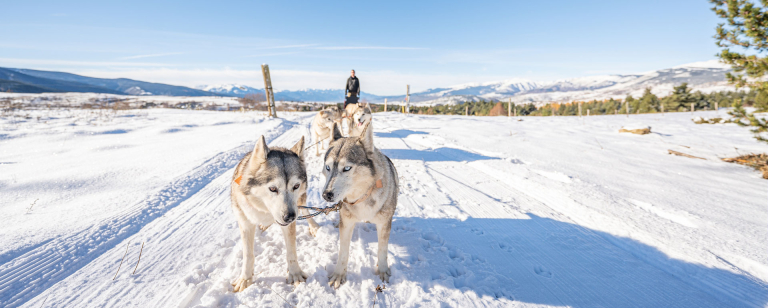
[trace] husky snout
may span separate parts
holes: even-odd
[[[327,190],[322,194],[322,195],[324,199],[328,202],[333,202],[334,200],[334,195],[333,191]]]

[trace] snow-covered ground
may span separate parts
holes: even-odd
[[[394,161],[400,176],[401,192],[390,239],[389,258],[393,276],[381,294],[373,290],[382,283],[375,274],[376,232],[374,225],[357,224],[351,243],[348,282],[336,291],[326,285],[338,255],[338,230],[332,226],[336,213],[317,219],[322,227],[317,237],[310,236],[305,221],[298,224],[298,259],[309,280],[296,287],[285,284],[284,240],[276,227],[256,235],[255,283],[243,292],[234,294],[230,285],[239,273],[242,246],[228,196],[233,167],[263,133],[272,146],[291,146],[303,135],[308,138],[312,113],[280,113],[281,119],[264,119],[262,114],[151,109],[138,111],[30,111],[27,117],[0,117],[0,278],[0,307],[282,307],[291,305],[329,307],[390,307],[513,307],[554,306],[595,307],[765,307],[768,303],[768,190],[759,173],[746,167],[722,162],[717,158],[752,152],[768,152],[768,146],[756,142],[747,129],[731,124],[695,125],[690,114],[572,117],[523,117],[521,121],[503,117],[425,116],[379,113],[374,116],[376,145]],[[321,161],[310,148],[306,157],[310,183],[309,204],[323,207]],[[619,127],[651,126],[654,133],[647,135],[618,134]],[[705,158],[700,160],[666,154],[669,149]],[[697,112],[695,116],[712,117],[715,112]]]

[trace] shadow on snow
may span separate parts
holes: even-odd
[[[382,149],[381,151],[391,159],[410,160],[419,160],[428,162],[441,161],[454,161],[458,162],[465,161],[471,161],[497,159],[497,157],[491,157],[478,154],[458,149],[445,147],[429,150],[399,149]]]
[[[539,304],[578,307],[714,307],[764,307],[768,302],[768,284],[756,278],[671,258],[654,247],[633,240],[586,228],[581,226],[528,214],[530,219],[471,219],[464,220],[396,217],[393,223],[389,250],[401,251],[388,262],[396,270],[390,282],[414,281],[427,293],[436,286],[474,293],[479,297]],[[368,231],[358,225],[352,240],[376,243],[375,227]]]

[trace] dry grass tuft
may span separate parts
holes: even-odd
[[[619,131],[619,133],[630,133],[642,135],[649,134],[651,133],[651,128],[649,127],[645,128],[633,129],[629,129],[621,128]]]
[[[751,167],[757,170],[762,172],[762,176],[764,179],[768,179],[768,154],[762,153],[764,154],[750,154],[742,155],[737,157],[729,158],[723,158],[722,161],[728,162],[735,163]]]

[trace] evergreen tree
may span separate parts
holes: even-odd
[[[642,113],[650,113],[660,111],[660,103],[661,103],[659,99],[656,95],[651,92],[651,88],[649,87],[645,89],[645,90],[643,95],[639,98],[638,109]]]

